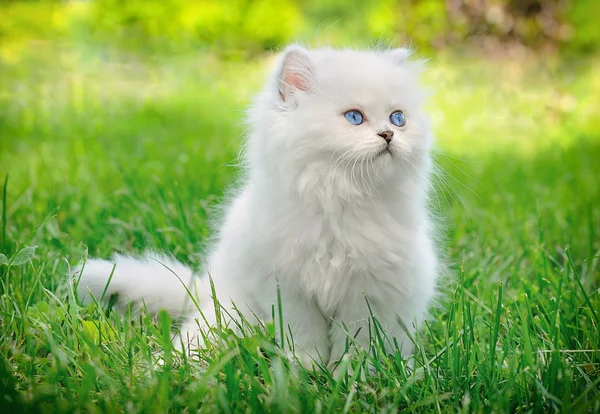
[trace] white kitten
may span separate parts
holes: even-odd
[[[302,363],[324,359],[331,367],[343,355],[349,333],[363,346],[368,346],[370,312],[378,319],[390,340],[395,337],[405,356],[413,351],[408,337],[422,322],[435,291],[438,262],[433,243],[427,200],[431,139],[427,119],[421,111],[422,96],[416,81],[415,66],[406,62],[407,51],[306,50],[296,45],[285,49],[279,65],[265,89],[258,96],[249,113],[251,132],[247,143],[245,177],[226,211],[204,271],[212,277],[220,304],[230,311],[232,301],[249,321],[271,318],[273,305],[277,309],[279,284],[283,319],[293,334],[296,353]],[[152,313],[162,308],[185,319],[180,336],[189,347],[202,345],[198,331],[216,323],[208,277],[195,278],[192,271],[176,261],[150,253],[139,259],[116,256],[113,261],[89,260],[84,268],[78,290],[83,297],[120,294],[119,307],[130,301],[147,307]],[[199,302],[203,316],[194,307],[184,283]],[[116,266],[109,287],[104,291],[115,262]]]

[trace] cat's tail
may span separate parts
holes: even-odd
[[[79,298],[85,305],[95,301],[101,301],[105,303],[112,303],[116,309],[123,312],[131,305],[134,312],[145,309],[153,315],[164,309],[174,317],[182,317],[189,313],[199,301],[207,300],[211,291],[204,280],[195,276],[193,270],[169,256],[153,252],[148,252],[138,257],[131,257],[120,255],[115,255],[112,260],[89,259],[72,274]]]

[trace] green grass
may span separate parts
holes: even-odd
[[[0,401],[7,409],[52,412],[176,412],[180,411],[371,412],[415,411],[460,412],[600,412],[600,297],[599,293],[600,217],[600,80],[597,59],[570,63],[541,59],[487,62],[479,57],[436,55],[424,80],[433,88],[430,110],[438,139],[437,162],[447,173],[437,179],[434,207],[445,222],[445,249],[450,275],[443,288],[445,298],[433,311],[431,321],[418,333],[413,372],[397,354],[384,357],[376,341],[371,353],[363,351],[352,364],[375,364],[376,374],[365,378],[355,375],[336,382],[328,373],[304,371],[290,364],[274,340],[273,327],[260,328],[246,339],[224,333],[222,343],[201,351],[201,362],[175,356],[169,342],[171,321],[167,316],[126,318],[95,306],[80,307],[65,281],[68,268],[88,255],[106,257],[114,251],[135,252],[150,248],[166,250],[193,266],[200,264],[210,210],[236,176],[235,158],[243,133],[243,108],[261,83],[267,62],[226,63],[208,56],[126,56],[79,48],[57,48],[47,44],[19,60],[0,65],[0,175],[6,195],[2,200],[0,251],[12,265],[0,265]],[[154,351],[166,348],[166,368],[153,366]]]

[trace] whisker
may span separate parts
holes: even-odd
[[[457,169],[466,176],[477,183],[478,185],[482,186],[481,181],[480,183],[477,179],[470,175],[448,158],[447,158],[450,163]],[[439,168],[444,168],[438,163],[434,164]],[[442,154],[442,155],[446,156],[443,154]]]
[[[465,217],[470,214],[470,210],[466,202],[456,189],[452,183],[447,177],[447,173],[440,171],[435,171],[434,169],[435,174],[434,175],[440,179],[443,184],[449,189],[448,193],[457,205],[460,210],[462,215]],[[464,206],[464,211],[462,210]]]
[[[466,202],[465,201],[456,190],[456,189],[448,179],[442,174],[438,174],[439,177],[442,183],[446,185],[451,191],[448,191],[448,193],[460,211],[462,216],[470,215],[470,211]],[[421,157],[414,154],[410,154],[409,157],[403,157],[415,170],[423,179],[427,180],[427,178],[423,176],[423,174],[419,172],[418,167],[412,161],[418,162],[423,161]],[[444,197],[449,208],[452,208],[451,204],[446,194],[444,187],[441,187],[441,191],[434,192],[436,198],[441,193]],[[434,179],[431,184],[435,185],[437,184]],[[436,171],[434,167],[434,173]]]
[[[372,161],[373,171],[376,175],[377,173],[376,166],[374,160],[369,157],[366,160],[368,177],[372,188],[376,191],[379,198],[380,200],[382,197],[376,186],[373,182],[371,175],[372,175],[369,171],[369,166],[370,166],[369,162]]]
[[[481,164],[481,162],[479,161],[475,161],[462,159],[457,157],[451,156],[438,149],[434,149],[429,150],[433,153],[439,154],[445,157],[450,160],[451,159],[452,159],[463,162],[473,164]]]
[[[480,196],[472,189],[463,183],[451,174],[447,172],[444,168],[438,165],[434,168],[434,173],[437,173],[442,174],[454,180],[455,181],[479,199],[481,200]]]

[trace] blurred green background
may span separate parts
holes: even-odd
[[[23,48],[27,48],[32,40],[65,39],[77,42],[94,42],[136,49],[145,48],[177,50],[183,47],[212,50],[221,53],[240,53],[245,56],[280,47],[293,39],[315,39],[334,44],[364,44],[380,38],[393,43],[411,43],[422,51],[461,46],[466,41],[492,48],[499,42],[525,45],[538,50],[559,50],[577,53],[594,51],[600,41],[600,29],[593,18],[600,13],[600,6],[596,0],[392,0],[371,1],[341,0],[234,0],[228,1],[206,0],[146,0],[42,1],[1,1],[0,34],[3,59],[15,59]]]

